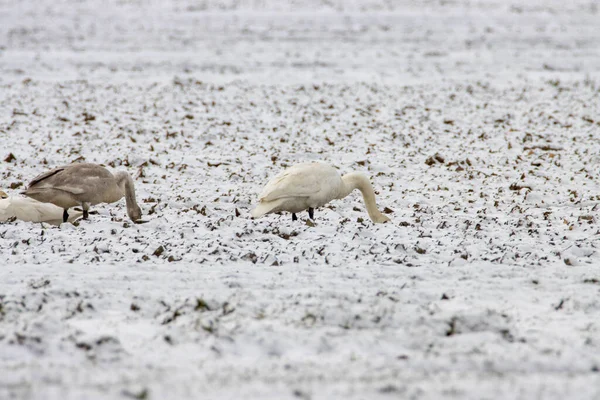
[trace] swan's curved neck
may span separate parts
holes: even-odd
[[[139,207],[138,206],[136,200],[134,185],[133,181],[131,177],[127,172],[123,171],[118,171],[115,175],[116,180],[118,185],[122,192],[126,200],[127,212],[130,217],[134,214]]]
[[[343,185],[340,193],[338,199],[346,197],[355,189],[357,189],[361,191],[366,208],[370,218],[374,222],[384,222],[389,219],[381,213],[377,208],[374,190],[368,178],[364,174],[355,172],[344,175],[342,178]]]

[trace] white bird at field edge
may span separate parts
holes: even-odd
[[[28,222],[46,222],[57,225],[63,222],[63,211],[61,208],[49,203],[43,203],[27,197],[15,196],[9,196],[4,192],[0,190],[0,222],[5,222],[13,218]],[[69,216],[68,221],[73,222],[83,214],[79,211],[74,211]]]

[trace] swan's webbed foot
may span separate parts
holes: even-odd
[[[63,222],[67,222],[68,220],[69,215],[67,209],[64,209],[63,214]]]
[[[298,218],[297,217],[295,213],[292,213],[292,221],[297,221]]]
[[[308,208],[309,219],[314,220],[314,208]]]
[[[88,210],[83,210],[83,219],[87,220],[89,218],[89,214]]]

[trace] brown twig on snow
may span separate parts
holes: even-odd
[[[525,189],[533,190],[534,189],[530,186],[526,185],[520,185],[516,183],[514,183],[509,186],[510,191],[511,190],[518,191],[518,190]]]
[[[563,148],[559,147],[555,147],[548,145],[533,145],[535,146],[531,146],[525,147],[522,149],[527,150],[539,149],[545,151],[560,151],[564,150]]]

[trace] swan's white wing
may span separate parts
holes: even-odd
[[[318,175],[314,169],[306,168],[292,168],[286,170],[268,182],[259,196],[259,201],[271,201],[282,198],[289,197],[308,197],[317,193],[321,190],[321,186]]]
[[[287,169],[268,182],[259,197],[259,201],[271,201],[284,198],[295,197],[311,197],[318,196],[332,190],[337,190],[337,180],[339,180],[339,174],[336,169],[328,165],[317,163],[312,163],[308,164],[299,164]]]
[[[9,209],[10,204],[10,200],[8,199],[3,199],[1,200],[0,201],[0,222],[3,222],[7,220],[12,217],[12,216]]]
[[[30,198],[13,197],[11,200],[12,214],[22,221],[40,222],[61,219],[63,210],[53,204],[47,203],[42,203]]]
[[[4,199],[0,201],[0,221],[5,221],[11,218],[15,217],[20,220],[27,221],[38,221],[41,216],[39,210],[28,205],[26,199],[16,198],[9,197],[11,198]],[[41,203],[35,202],[41,204]]]
[[[26,222],[47,222],[61,224],[63,216],[63,209],[50,203],[43,203],[27,197],[8,197],[10,198],[0,200],[0,222],[4,222],[13,217]],[[74,210],[69,211],[69,221],[73,221],[81,216],[82,212]]]

